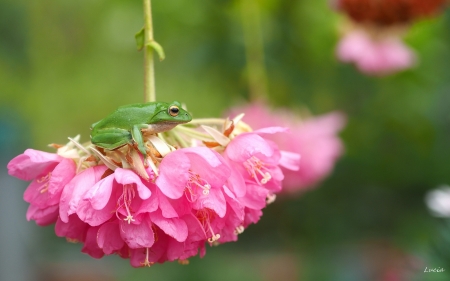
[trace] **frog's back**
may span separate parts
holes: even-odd
[[[111,114],[105,118],[95,123],[91,126],[93,133],[99,130],[107,128],[119,128],[127,130],[131,130],[134,125],[141,124],[146,124],[152,117],[156,112],[156,103],[151,102],[149,103],[140,103],[121,106],[118,108]]]

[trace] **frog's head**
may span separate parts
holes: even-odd
[[[183,109],[181,103],[177,101],[170,103],[158,103],[156,110],[155,109],[156,114],[152,118],[150,123],[154,124],[157,123],[171,123],[180,124],[190,122],[192,119],[191,115],[187,111]]]

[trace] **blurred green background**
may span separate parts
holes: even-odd
[[[339,63],[333,54],[338,38],[338,25],[342,18],[329,8],[328,1],[258,0],[264,49],[269,99],[274,106],[290,107],[294,110],[307,106],[314,115],[339,110],[347,114],[348,123],[342,134],[346,149],[333,174],[317,188],[297,197],[281,198],[267,208],[259,224],[250,226],[237,242],[208,249],[205,259],[193,258],[187,267],[174,263],[133,270],[127,261],[115,256],[94,260],[79,252],[81,247],[56,237],[52,227],[41,228],[25,220],[26,204],[20,200],[27,183],[8,178],[5,168],[1,174],[1,189],[15,193],[1,198],[12,206],[4,207],[3,218],[13,218],[13,223],[0,223],[1,268],[20,280],[162,280],[326,280],[339,281],[450,280],[450,229],[446,223],[430,216],[424,202],[425,192],[442,184],[450,184],[450,110],[450,12],[439,18],[414,24],[405,39],[417,52],[420,62],[417,68],[379,79],[365,76],[352,66]],[[133,35],[143,26],[142,1],[96,0],[62,1],[30,1],[0,0],[0,162],[4,167],[11,158],[29,148],[50,151],[46,144],[67,142],[67,137],[81,134],[82,140],[89,140],[89,126],[120,105],[143,101],[143,53],[137,51]],[[167,60],[155,63],[157,100],[181,100],[196,117],[220,116],[229,107],[246,101],[249,96],[242,22],[248,11],[242,11],[242,0],[173,0],[152,2],[155,39],[165,48]],[[423,273],[425,268],[446,268],[445,273]],[[14,256],[21,262],[14,269],[6,265]],[[394,280],[397,273],[404,278]]]

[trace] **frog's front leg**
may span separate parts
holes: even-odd
[[[91,136],[91,142],[95,145],[107,149],[112,150],[131,142],[132,137],[129,131],[124,129],[116,128],[107,128],[99,130],[94,136]]]
[[[132,127],[131,134],[133,139],[136,143],[140,152],[141,152],[144,158],[144,162],[146,165],[147,157],[147,152],[145,147],[143,138],[142,134],[141,129],[147,128],[149,126],[146,124],[137,124],[139,125],[135,125]]]

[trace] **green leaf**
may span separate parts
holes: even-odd
[[[138,51],[142,50],[143,46],[144,48],[145,35],[144,30],[144,26],[140,31],[135,34],[135,37]]]
[[[155,41],[154,40],[147,42],[145,45],[154,49],[157,53],[161,62],[163,60],[165,59],[165,54],[163,49],[161,45]]]

